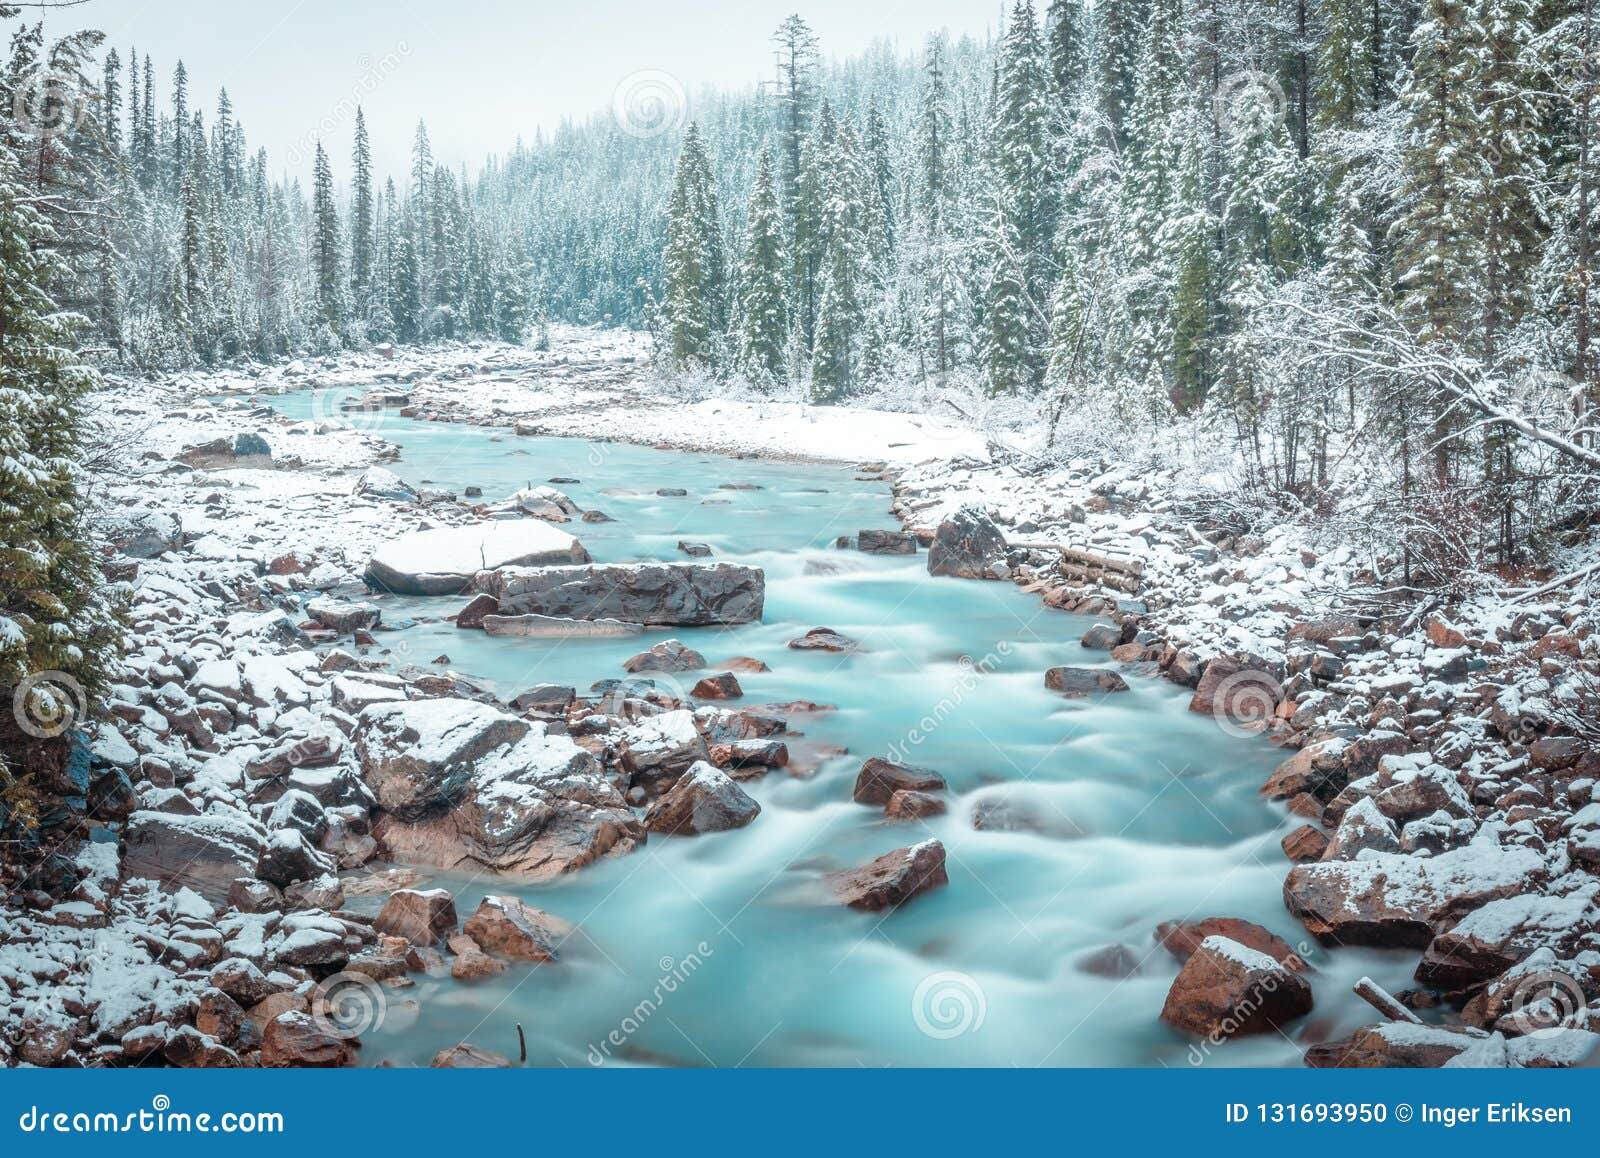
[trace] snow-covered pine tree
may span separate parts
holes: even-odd
[[[330,161],[322,143],[318,141],[315,148],[313,178],[313,229],[310,255],[313,268],[320,321],[327,328],[330,336],[337,336],[343,328],[342,258],[339,226]]]
[[[1055,270],[1050,251],[1055,229],[1056,191],[1052,169],[1047,110],[1050,87],[1044,51],[1031,0],[1021,0],[1010,12],[1010,22],[1000,48],[991,141],[996,199],[1003,225],[988,239],[995,246],[986,309],[1001,312],[1001,319],[991,323],[985,350],[987,379],[993,391],[1007,392],[1039,386],[1046,363],[1046,305]]]
[[[668,364],[679,370],[715,368],[718,353],[714,295],[720,282],[712,270],[714,255],[708,211],[714,207],[713,194],[702,185],[707,169],[702,139],[697,125],[691,121],[684,134],[667,215],[667,243],[663,255],[663,293],[662,297],[663,353]]]
[[[375,221],[371,147],[363,109],[358,104],[355,117],[350,208],[350,299],[353,317],[363,326],[371,320],[375,259]]]
[[[1487,162],[1478,144],[1482,130],[1479,41],[1469,6],[1459,0],[1427,0],[1412,38],[1411,64],[1399,100],[1406,124],[1396,219],[1390,229],[1400,312],[1419,342],[1449,356],[1476,351],[1485,290],[1484,197],[1488,177]],[[1450,479],[1455,456],[1453,438],[1462,421],[1452,399],[1425,386],[1435,476],[1441,483]]]
[[[756,384],[766,386],[783,380],[788,342],[788,312],[784,292],[788,259],[784,246],[782,211],[777,194],[770,151],[764,149],[758,154],[757,167],[748,210],[744,253],[739,276],[740,301],[738,319],[737,370]]]
[[[56,238],[48,222],[23,190],[16,156],[9,144],[0,140],[0,692],[9,706],[21,692],[27,719],[71,723],[60,710],[83,711],[101,685],[117,634],[116,615],[105,600],[86,525],[87,502],[82,492],[76,461],[81,452],[82,399],[95,386],[95,374],[75,357],[71,318],[59,312],[50,290],[68,272],[54,248]],[[0,737],[0,760],[20,774],[43,767],[31,738],[12,729],[12,712],[5,712]]]
[[[838,125],[829,152],[827,168],[829,180],[821,215],[825,241],[821,263],[821,283],[811,365],[813,400],[819,403],[840,402],[858,387],[862,343],[868,322],[868,292],[871,280],[870,255],[865,226],[868,175],[864,169],[853,129],[847,123]]]

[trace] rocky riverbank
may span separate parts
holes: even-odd
[[[1315,1043],[1305,1057],[1314,1066],[1561,1065],[1594,1055],[1600,1035],[1600,910],[1600,639],[1590,598],[1560,587],[1448,606],[1384,606],[1369,566],[1347,549],[1321,550],[1307,529],[1284,525],[1272,539],[1238,536],[1179,514],[1186,488],[1172,475],[1135,474],[1097,460],[1042,473],[1001,466],[930,462],[899,475],[895,509],[907,526],[934,542],[930,570],[1021,583],[1054,607],[1103,617],[1109,626],[1088,631],[1082,646],[1108,652],[1129,677],[1161,677],[1193,690],[1190,709],[1239,734],[1264,733],[1291,752],[1261,790],[1306,822],[1283,840],[1285,908],[1311,935],[1318,951],[1354,946],[1421,949],[1414,988],[1396,995],[1363,992],[1387,1017],[1346,1040]],[[1309,986],[1255,946],[1216,935],[1198,946],[1170,993],[1164,1019],[1212,1043],[1229,1036],[1284,1027],[1311,1009]],[[1060,690],[1110,695],[1103,668],[1049,672]]]
[[[504,634],[588,633],[649,623],[739,622],[761,614],[760,572],[706,563],[598,574],[580,544],[586,513],[550,486],[501,499],[409,487],[381,466],[394,449],[361,431],[366,406],[401,408],[418,417],[710,450],[866,459],[895,478],[895,511],[913,537],[868,533],[854,547],[903,553],[925,542],[930,573],[1020,583],[1051,606],[1104,618],[1082,641],[1109,661],[1042,674],[1063,695],[1111,696],[1142,676],[1192,688],[1192,708],[1238,734],[1270,733],[1290,753],[1262,790],[1307,822],[1285,840],[1285,934],[1298,917],[1310,935],[1296,948],[1265,928],[1223,917],[1164,926],[1155,935],[1184,965],[1160,1015],[1208,1049],[1232,1035],[1294,1027],[1313,1005],[1316,955],[1346,944],[1421,949],[1415,990],[1374,997],[1389,1016],[1344,1042],[1310,1041],[1314,1065],[1572,1064],[1591,1052],[1600,976],[1600,758],[1592,741],[1593,611],[1581,596],[1390,612],[1367,597],[1378,585],[1347,549],[1324,550],[1293,526],[1256,541],[1189,518],[1177,477],[1086,461],[1045,472],[969,457],[973,437],[913,416],[814,411],[799,436],[791,404],[641,401],[636,349],[622,337],[560,336],[550,352],[466,348],[120,386],[102,397],[109,463],[98,473],[108,573],[128,585],[132,631],[123,672],[52,784],[36,847],[11,866],[0,908],[1,1062],[46,1065],[344,1065],[359,1060],[360,1008],[435,975],[463,985],[507,970],[557,967],[570,926],[509,897],[492,896],[462,925],[451,898],[397,865],[541,880],[668,839],[758,825],[760,808],[740,783],[817,759],[793,734],[817,704],[728,705],[753,657],[714,666],[683,645],[653,647],[590,689],[538,685],[503,702],[441,657],[409,655],[390,592],[462,593],[456,625]],[[818,901],[882,910],[946,884],[944,847],[928,839],[819,880]],[[945,812],[941,776],[875,758],[862,767],[854,798],[902,821]],[[293,423],[244,398],[213,406],[202,394],[265,392],[333,383],[328,415]],[[820,628],[790,645],[849,652],[856,641]],[[508,1064],[465,1042],[436,1065]],[[376,918],[347,897],[385,896]]]

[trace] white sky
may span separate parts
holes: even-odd
[[[601,0],[589,3],[503,0],[92,0],[46,16],[49,30],[100,27],[125,58],[131,45],[154,56],[161,107],[169,100],[172,66],[181,56],[209,122],[218,89],[226,86],[252,147],[266,146],[274,172],[308,173],[311,141],[325,135],[341,185],[347,178],[354,101],[364,105],[379,173],[403,173],[416,121],[425,116],[437,159],[475,169],[486,154],[508,150],[517,135],[610,107],[621,81],[643,71],[668,73],[691,96],[703,87],[742,87],[771,76],[770,34],[787,14],[798,10],[817,32],[826,56],[852,56],[882,37],[909,51],[935,29],[980,35],[999,23],[1000,0]]]

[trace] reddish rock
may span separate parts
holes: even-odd
[[[1133,642],[1116,645],[1110,650],[1110,655],[1113,660],[1124,663],[1131,663],[1140,661],[1143,657],[1145,645]]]
[[[377,932],[400,937],[415,945],[428,946],[453,933],[457,924],[457,915],[452,895],[445,889],[419,890],[402,889],[391,894],[372,926]]]
[[[1271,673],[1246,668],[1230,660],[1216,659],[1207,665],[1189,705],[1190,711],[1237,723],[1270,720],[1282,695],[1281,685]]]
[[[790,759],[789,747],[781,741],[758,739],[747,739],[710,745],[710,761],[720,767],[745,771],[745,775],[739,778],[749,778],[751,769],[758,775],[767,769],[787,766]]]
[[[1368,854],[1362,859],[1297,865],[1289,873],[1284,886],[1285,905],[1317,938],[1333,944],[1420,948],[1428,945],[1435,933],[1450,927],[1467,913],[1491,901],[1533,890],[1549,876],[1541,855],[1522,847],[1500,848],[1479,843],[1425,858],[1399,854]]]
[[[690,693],[692,697],[699,699],[722,700],[742,698],[743,692],[736,678],[732,673],[725,672],[703,678],[695,684]]]
[[[504,971],[506,967],[504,963],[484,952],[472,937],[462,934],[449,937],[447,944],[455,957],[451,965],[451,975],[455,980],[464,981],[477,980],[496,975]]]
[[[1305,979],[1269,956],[1222,936],[1206,937],[1187,960],[1168,993],[1160,1018],[1169,1024],[1197,1036],[1215,1040],[1274,1031],[1313,1009],[1312,991]]]
[[[1436,648],[1453,649],[1463,647],[1467,642],[1466,637],[1462,632],[1446,623],[1438,617],[1431,617],[1427,623],[1426,634],[1429,643]]]
[[[1280,845],[1286,857],[1297,863],[1305,863],[1321,860],[1328,847],[1329,839],[1322,831],[1309,823],[1299,827],[1283,838]]]
[[[334,1068],[348,1065],[353,1058],[350,1043],[306,1012],[290,1011],[276,1016],[266,1024],[261,1045],[261,1066],[268,1068]]]
[[[684,645],[679,639],[669,639],[629,658],[623,665],[625,672],[634,673],[651,671],[673,673],[700,669],[706,666],[705,657],[699,652]]]
[[[893,793],[884,807],[885,816],[892,819],[903,820],[920,819],[945,814],[948,809],[946,802],[940,797],[923,792],[902,789]]]
[[[557,945],[571,932],[571,927],[564,922],[511,896],[486,896],[463,927],[465,933],[480,947],[486,951],[524,960],[547,961],[557,959]]]
[[[267,571],[269,575],[284,576],[304,573],[308,568],[307,562],[301,559],[298,554],[291,552],[272,559],[268,564]]]
[[[830,875],[828,882],[838,900],[853,908],[876,911],[898,907],[924,892],[947,884],[944,847],[938,840],[928,840],[911,847],[895,850],[859,868]]]
[[[500,608],[499,600],[491,594],[477,594],[458,612],[455,621],[455,626],[459,629],[483,629],[485,616],[499,614]]]
[[[724,662],[721,666],[726,669],[736,673],[752,674],[770,672],[771,668],[762,660],[750,657],[737,656]]]
[[[681,836],[689,836],[741,828],[752,822],[761,811],[759,804],[722,771],[708,762],[698,762],[678,779],[651,807],[645,817],[645,826],[649,831]]]
[[[901,764],[891,760],[874,757],[866,761],[860,770],[854,789],[853,798],[857,803],[884,806],[895,793],[902,790],[919,792],[942,791],[947,787],[942,776],[932,770]]]
[[[1154,933],[1155,939],[1180,960],[1187,960],[1208,937],[1220,936],[1267,955],[1291,970],[1304,973],[1309,968],[1291,945],[1262,926],[1238,918],[1212,917],[1199,920],[1185,920],[1165,922],[1157,926]]]

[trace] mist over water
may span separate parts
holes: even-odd
[[[778,771],[743,786],[763,807],[754,824],[730,834],[652,839],[643,850],[538,886],[433,872],[428,883],[453,889],[463,919],[486,893],[511,893],[578,926],[557,962],[467,984],[418,976],[415,988],[391,990],[384,1026],[363,1038],[363,1063],[425,1064],[437,1050],[464,1040],[516,1057],[520,1022],[531,1063],[734,1065],[1192,1065],[1193,1045],[1156,1018],[1178,965],[1150,936],[1161,920],[1230,915],[1260,922],[1297,945],[1306,935],[1283,909],[1281,837],[1298,823],[1257,793],[1281,753],[1265,742],[1237,739],[1186,708],[1187,694],[1163,680],[1130,677],[1131,692],[1090,702],[1065,700],[1043,688],[1049,665],[1110,663],[1075,642],[1092,620],[1049,609],[1011,584],[929,578],[924,557],[877,557],[832,548],[835,536],[894,526],[888,486],[837,466],[738,460],[383,417],[373,429],[404,449],[393,469],[410,483],[482,488],[486,502],[552,479],[584,509],[601,508],[616,522],[570,524],[598,562],[684,559],[679,540],[708,543],[716,559],[762,566],[768,576],[765,621],[727,630],[676,629],[623,640],[498,639],[438,621],[379,636],[398,661],[426,664],[439,655],[508,697],[537,682],[589,686],[621,674],[625,658],[674,635],[718,665],[736,655],[766,660],[772,672],[739,676],[747,704],[808,699],[838,710],[790,718],[806,741],[848,748],[806,780]],[[884,916],[825,903],[820,877],[933,835],[946,845],[950,884]],[[1323,1038],[1370,1021],[1348,987],[1364,972],[1397,989],[1407,985],[1408,955],[1342,951],[1337,957],[1310,946],[1319,1010],[1293,1032]],[[947,816],[893,823],[850,798],[863,759],[887,754],[938,770],[949,783]],[[1306,1039],[1272,1035],[1219,1048],[1211,1064],[1297,1064]],[[862,641],[857,655],[788,651],[786,641],[822,624]],[[977,831],[971,822],[974,807],[1001,799],[1042,832]],[[464,599],[385,599],[385,617],[443,617]],[[1138,967],[1127,979],[1086,973],[1084,958],[1122,944]],[[275,408],[297,418],[317,413],[310,393],[272,398]]]

